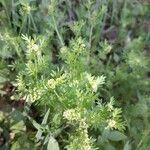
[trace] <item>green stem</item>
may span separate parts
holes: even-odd
[[[26,21],[27,23],[27,15],[25,15],[23,19],[22,24],[20,29],[19,34],[20,35],[22,31],[25,24]]]
[[[29,14],[29,16],[33,25],[34,30],[37,32],[38,30],[36,26],[33,18],[31,14]]]
[[[66,108],[67,108],[62,101],[62,99],[58,94],[55,89],[54,92],[57,97],[59,102]]]
[[[62,47],[63,45],[64,47],[64,43],[62,38],[58,30],[54,16],[52,17],[53,21],[55,30],[60,41]]]
[[[91,25],[90,33],[89,38],[89,50],[91,48],[92,38],[93,29],[93,25]]]

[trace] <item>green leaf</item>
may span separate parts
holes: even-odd
[[[3,83],[7,81],[7,79],[1,76],[0,77],[0,83]]]
[[[124,149],[122,150],[131,150],[131,144],[130,146],[129,142],[130,141],[126,142],[125,146],[124,144]]]
[[[47,150],[60,150],[59,147],[58,142],[55,140],[57,139],[55,139],[51,136],[50,136],[47,147]]]
[[[127,139],[126,138],[126,136],[122,133],[118,131],[112,131],[111,133],[110,131],[110,135],[109,133],[108,139],[114,141],[119,141]]]
[[[36,136],[37,140],[38,140],[42,139],[42,136],[43,132],[41,127],[43,126],[40,126],[40,125],[36,123],[35,125],[39,127],[37,128],[38,130]],[[43,119],[42,124],[42,125],[46,125],[50,111],[50,110],[49,108]]]
[[[21,131],[25,131],[26,129],[25,125],[23,121],[19,121],[21,122],[18,122],[12,126],[11,127],[10,129],[14,131],[13,132],[17,133]]]
[[[16,142],[12,144],[11,150],[19,150],[21,148],[19,142],[17,140]]]
[[[45,125],[47,122],[50,111],[50,110],[49,108],[45,115],[42,122],[42,125]]]
[[[105,143],[104,146],[105,150],[116,150],[116,148],[112,145],[109,143]]]
[[[25,114],[30,121],[31,121],[33,125],[37,130],[41,130],[42,128],[43,127],[32,118],[28,115],[26,114]]]
[[[20,120],[24,120],[24,117],[20,111],[16,110],[15,109],[12,113],[11,111],[10,117],[11,115],[11,119],[13,119],[13,124],[18,123],[16,122],[20,122]]]
[[[105,141],[109,140],[108,139],[109,133],[110,135],[110,130],[108,129],[104,129],[103,133],[102,134],[102,139]]]
[[[114,54],[113,58],[115,61],[116,62],[118,63],[120,59],[118,55],[115,53]]]
[[[14,143],[12,143],[11,150],[31,150],[29,149],[34,150],[35,150],[35,146],[33,142],[32,144],[31,140],[30,142],[27,136],[23,134],[18,138],[16,139]]]

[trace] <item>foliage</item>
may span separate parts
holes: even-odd
[[[149,77],[149,67],[150,63],[149,56],[149,40],[150,36],[149,23],[149,3],[145,1],[141,2],[138,0],[128,1],[130,0],[85,0],[81,1],[77,0],[72,1],[66,0],[0,0],[0,7],[1,19],[0,23],[1,27],[0,42],[1,49],[0,54],[0,99],[3,108],[4,102],[11,104],[15,101],[19,104],[23,102],[23,109],[15,108],[19,121],[10,114],[14,112],[12,108],[8,114],[2,108],[2,114],[0,118],[3,126],[1,128],[7,132],[7,137],[9,137],[16,128],[11,120],[16,121],[17,127],[21,125],[21,128],[26,130],[15,133],[15,138],[7,138],[5,145],[11,149],[19,149],[25,140],[27,144],[21,147],[27,149],[68,149],[72,150],[81,149],[128,150],[134,149],[147,150],[149,145],[149,109],[150,101],[149,88],[150,84]],[[12,116],[5,119],[5,115]]]
[[[54,71],[50,68],[48,63],[49,61],[40,49],[36,49],[35,47],[41,47],[33,44],[33,40],[31,40],[23,35],[23,38],[28,42],[27,59],[26,68],[22,71],[18,77],[18,89],[28,102],[32,103],[34,102],[41,106],[41,107],[50,108],[51,121],[49,123],[51,127],[47,132],[49,132],[54,136],[57,131],[61,128],[74,128],[69,133],[69,146],[67,146],[67,149],[93,149],[92,147],[93,143],[91,138],[89,137],[88,132],[89,128],[94,128],[100,130],[101,125],[103,127],[107,126],[108,128],[115,129],[124,130],[124,124],[121,119],[121,110],[113,107],[113,99],[111,99],[111,102],[107,104],[102,104],[100,101],[96,104],[95,100],[97,100],[98,96],[96,93],[98,89],[98,86],[103,85],[105,81],[105,77],[103,76],[98,77],[92,76],[88,73],[84,71],[86,71],[84,63],[82,56],[85,52],[86,49],[84,43],[81,38],[71,41],[68,48],[62,48],[61,51],[62,58],[63,58],[67,65],[64,69],[56,69],[59,71]],[[63,137],[63,141],[68,140]]]

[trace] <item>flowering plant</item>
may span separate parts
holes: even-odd
[[[124,123],[121,118],[121,109],[115,108],[114,105],[114,100],[115,99],[111,98],[110,102],[106,104],[101,101],[98,97],[99,94],[97,92],[98,88],[105,84],[105,80],[107,80],[103,75],[99,77],[93,76],[88,73],[82,59],[86,48],[84,42],[81,38],[76,39],[71,41],[70,46],[61,49],[61,56],[65,63],[62,69],[58,69],[55,71],[50,70],[48,60],[45,62],[46,55],[41,55],[41,51],[33,51],[32,49],[33,41],[24,36],[23,37],[26,41],[28,45],[26,69],[22,71],[18,77],[18,88],[22,95],[26,95],[24,99],[30,103],[34,103],[40,106],[50,110],[50,114],[51,118],[48,123],[50,125],[48,131],[51,135],[55,136],[56,131],[63,127],[65,132],[65,127],[72,128],[69,132],[69,138],[67,141],[63,139],[65,147],[69,150],[76,150],[74,149],[83,150],[87,149],[90,150],[96,148],[95,140],[89,132],[89,130],[101,130],[105,128],[113,129],[124,130]],[[61,136],[60,132],[57,136]]]

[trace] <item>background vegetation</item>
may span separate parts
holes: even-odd
[[[148,0],[73,0],[0,0],[0,104],[0,149],[4,150],[37,149],[57,150],[58,149],[80,150],[91,149],[114,150],[148,150],[150,138],[150,109],[150,69],[150,44],[150,5]]]

